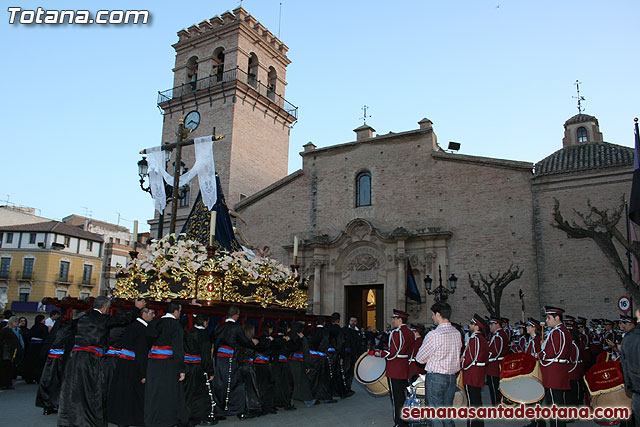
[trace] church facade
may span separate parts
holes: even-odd
[[[475,311],[484,315],[487,311],[468,283],[513,268],[523,273],[502,294],[501,314],[513,320],[521,319],[520,289],[524,295],[526,316],[541,317],[540,310],[546,304],[562,306],[571,314],[587,317],[618,317],[617,298],[626,293],[612,266],[591,240],[569,240],[565,233],[552,226],[555,199],[566,218],[576,219],[573,209],[586,213],[588,200],[597,207],[615,209],[630,191],[633,166],[633,149],[604,142],[596,117],[579,114],[566,121],[562,148],[536,164],[525,162],[448,153],[439,146],[432,121],[422,118],[416,129],[377,136],[369,125],[356,128],[354,141],[320,148],[309,142],[303,147],[301,169],[287,175],[288,130],[298,114],[284,103],[286,47],[241,7],[179,32],[173,93],[159,104],[165,113],[164,140],[175,134],[176,117],[195,109],[201,113],[202,123],[192,136],[225,133],[224,143],[215,143],[216,168],[219,172],[229,207],[238,213],[234,225],[252,247],[269,250],[270,255],[286,264],[292,264],[294,235],[300,238],[298,259],[302,276],[310,280],[309,307],[313,313],[360,317],[361,324],[381,328],[387,323],[393,309],[408,307],[412,321],[429,322],[434,295],[427,294],[424,281],[428,275],[434,285],[450,289],[450,276],[458,277],[457,288],[447,299],[454,309],[453,320],[465,324]],[[423,304],[405,300],[408,268],[412,269]],[[225,53],[221,80],[210,86],[198,86],[203,70],[218,79],[221,45]],[[256,90],[250,77],[255,69],[259,81],[271,81],[273,67],[277,76],[269,93]],[[184,220],[190,208],[179,209],[178,220]],[[223,74],[232,69],[239,70],[227,82]],[[188,84],[188,95],[175,90]],[[150,221],[153,236],[158,218]],[[281,101],[270,103],[271,94]],[[274,146],[266,150],[265,140]]]
[[[459,278],[456,291],[447,299],[454,308],[454,320],[465,323],[474,312],[486,313],[484,305],[468,284],[473,280],[518,268],[523,274],[504,290],[501,306],[501,314],[514,320],[521,317],[520,289],[524,293],[526,316],[540,317],[540,308],[546,304],[561,305],[569,312],[588,317],[617,317],[617,297],[625,293],[614,270],[591,240],[569,240],[565,233],[552,226],[554,199],[558,199],[562,211],[570,218],[573,209],[586,211],[588,199],[597,207],[616,208],[622,197],[630,192],[633,150],[603,142],[601,134],[593,134],[596,140],[565,141],[565,147],[537,164],[448,153],[439,148],[431,121],[424,119],[414,131],[373,136],[371,128],[356,128],[356,141],[318,149],[310,143],[305,146],[302,169],[238,203],[235,208],[242,219],[239,226],[248,240],[257,246],[270,245],[272,254],[283,261],[291,261],[293,235],[302,238],[298,260],[303,276],[311,279],[310,300],[314,313],[366,314],[366,305],[371,305],[369,290],[375,291],[377,316],[388,319],[393,308],[404,308],[408,264],[421,292],[422,305],[409,300],[408,307],[414,320],[430,321],[429,308],[435,297],[427,294],[424,279],[428,274],[436,287],[441,282],[446,288],[451,274]],[[597,119],[582,114],[578,124],[597,128]],[[570,120],[566,126],[566,139],[577,132]],[[362,190],[369,193],[362,204]],[[370,185],[360,185],[364,176]]]

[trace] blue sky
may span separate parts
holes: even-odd
[[[311,140],[319,147],[353,141],[364,103],[371,107],[368,122],[381,134],[415,129],[420,118],[431,118],[441,146],[452,140],[462,143],[461,153],[535,162],[561,148],[564,121],[577,112],[574,81],[580,79],[587,113],[598,117],[605,140],[630,147],[633,143],[633,118],[640,115],[638,82],[640,26],[638,1],[522,1],[518,0],[384,1],[283,0],[280,39],[289,46],[286,98],[299,107],[299,121],[291,131],[289,172],[300,169],[302,145]],[[6,9],[1,27],[3,101],[0,105],[3,163],[0,173],[0,201],[38,208],[43,216],[59,219],[71,213],[84,214],[88,208],[94,218],[116,223],[120,212],[122,225],[133,226],[127,220],[139,219],[143,231],[154,210],[149,196],[138,188],[137,164],[139,149],[160,144],[162,118],[156,106],[157,91],[171,88],[175,55],[171,45],[177,41],[176,31],[239,6],[239,1],[160,2],[145,0],[79,2],[65,1],[13,1],[4,3],[26,9],[149,9],[152,23],[134,26],[40,26],[10,25]],[[277,35],[279,2],[275,0],[245,0],[242,6]]]

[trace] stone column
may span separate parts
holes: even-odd
[[[321,304],[321,297],[320,286],[321,274],[322,270],[321,268],[324,263],[321,259],[313,259],[314,270],[313,293],[313,314],[320,314]]]
[[[403,250],[397,254],[395,258],[397,265],[397,282],[396,286],[397,290],[397,306],[393,308],[404,310],[406,299],[405,293],[406,279],[405,267],[406,259],[406,255]]]

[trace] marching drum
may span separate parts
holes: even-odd
[[[631,410],[632,399],[627,393],[624,387],[624,380],[620,363],[617,360],[598,363],[591,367],[585,375],[585,383],[590,395],[590,404],[592,409],[601,408],[625,407]],[[608,420],[602,419],[594,419],[596,423],[602,425],[614,425],[620,423],[621,420],[617,419]]]
[[[545,395],[544,388],[541,382],[539,365],[536,359],[531,355],[524,353],[516,353],[505,356],[502,362],[499,389],[501,393],[509,402],[505,402],[508,406],[512,402],[527,404],[533,404],[543,399]]]
[[[354,367],[354,375],[355,379],[366,387],[369,392],[376,396],[382,396],[388,394],[389,390],[386,374],[386,360],[383,358],[374,356],[366,352],[359,357]]]

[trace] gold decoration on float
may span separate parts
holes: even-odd
[[[121,298],[147,297],[157,300],[164,300],[168,298],[193,299],[209,302],[219,301],[258,304],[262,307],[277,306],[300,310],[307,309],[308,278],[300,282],[296,274],[280,263],[270,258],[254,256],[244,251],[228,252],[224,251],[216,252],[213,258],[208,258],[205,247],[198,242],[186,239],[185,235],[172,234],[152,244],[148,249],[119,270],[114,296]]]

